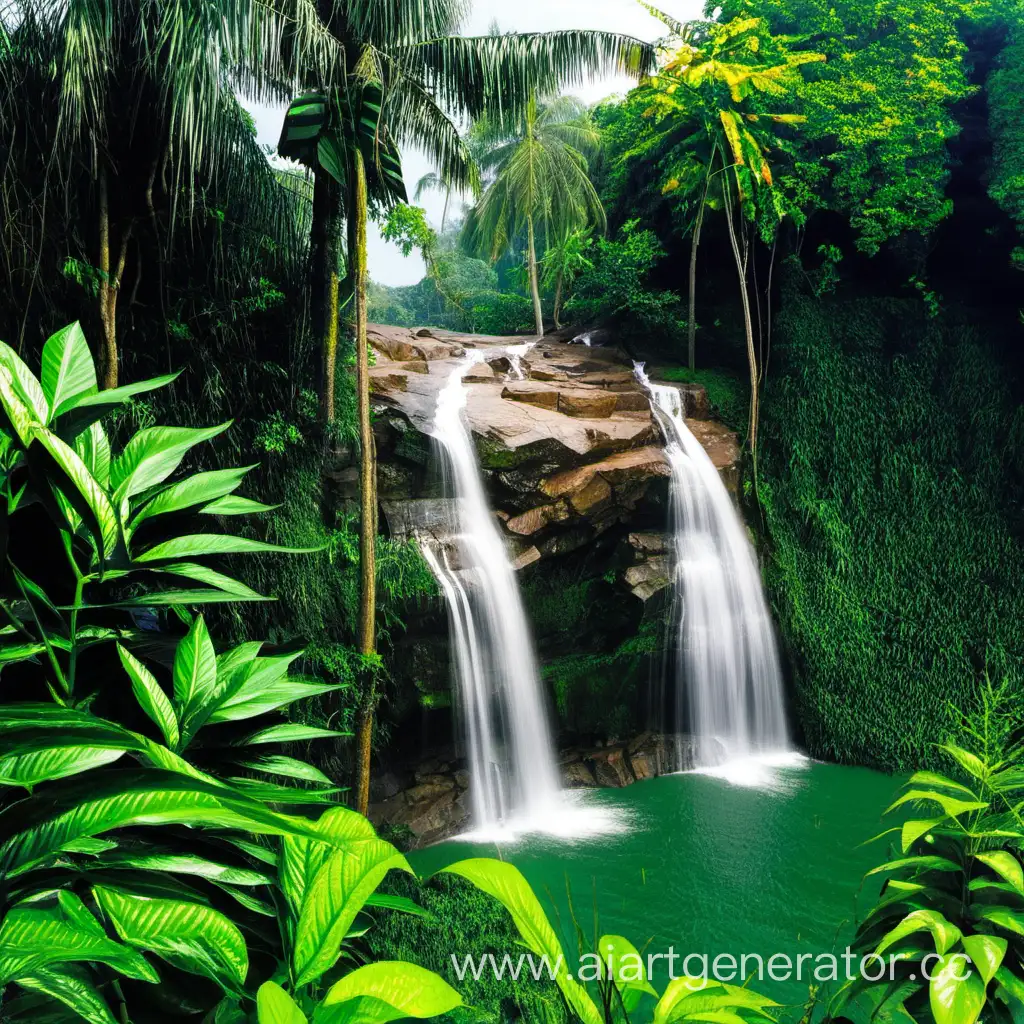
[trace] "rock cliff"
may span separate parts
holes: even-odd
[[[646,732],[638,706],[612,720],[606,712],[625,703],[639,704],[636,679],[609,696],[594,681],[604,651],[606,675],[653,677],[661,657],[648,652],[627,671],[611,652],[630,646],[647,623],[649,636],[658,631],[670,577],[669,541],[666,535],[669,468],[659,427],[625,353],[611,345],[590,347],[545,337],[513,362],[504,350],[527,339],[469,336],[440,331],[371,326],[368,337],[376,357],[371,376],[382,526],[396,539],[440,533],[451,516],[430,434],[438,395],[470,348],[482,355],[463,380],[468,386],[466,412],[492,505],[520,577],[558,718],[563,780],[568,787],[620,785],[680,767],[665,751],[679,746]],[[410,831],[415,842],[431,841],[455,830],[467,820],[469,779],[453,743],[446,616],[440,604],[414,611],[394,638],[392,665],[396,694],[385,709],[393,739],[378,768],[372,813],[377,821]],[[689,424],[732,491],[738,486],[739,449],[735,435],[714,419],[703,387],[679,383]],[[356,496],[356,467],[342,466],[334,475],[341,499]],[[568,663],[585,683],[566,682],[556,667]]]

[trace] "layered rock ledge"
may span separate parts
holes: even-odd
[[[583,548],[617,526],[628,532],[622,581],[644,601],[668,584],[668,547],[663,535],[670,469],[663,452],[663,439],[645,392],[636,382],[628,356],[614,346],[588,347],[555,339],[502,338],[372,325],[367,333],[376,358],[370,373],[375,412],[379,496],[389,530],[397,537],[437,533],[448,519],[431,436],[438,393],[471,348],[483,356],[463,378],[467,388],[466,414],[490,495],[517,569]],[[735,435],[712,417],[706,391],[697,384],[678,384],[690,426],[733,492],[738,482],[739,447]],[[353,494],[356,474],[351,466],[336,473],[339,486]],[[521,354],[510,360],[510,345]]]

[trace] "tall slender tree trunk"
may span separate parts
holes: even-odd
[[[696,323],[695,309],[696,299],[696,278],[698,250],[705,211],[710,177],[710,164],[709,175],[707,179],[697,215],[691,239],[691,246],[689,276],[688,342],[688,363],[690,370],[695,370],[695,345]]]
[[[117,261],[112,261],[111,230],[107,168],[101,164],[98,174],[99,202],[99,259],[100,281],[98,295],[100,317],[104,335],[103,348],[101,390],[109,390],[118,387],[118,351],[116,329],[117,298],[126,263],[128,246],[132,232],[132,223],[127,224],[122,233]]]
[[[741,254],[735,226],[731,200],[731,192],[726,182],[724,189],[725,197],[724,204],[729,237],[738,274],[746,340],[750,381],[750,408],[748,422],[748,437],[752,460],[756,493],[757,469],[757,435],[759,416],[759,377],[751,311],[747,283],[746,266]]]
[[[341,224],[341,189],[326,171],[320,170],[314,175],[313,218],[311,229],[311,274],[312,282],[311,311],[313,330],[320,343],[319,376],[319,410],[322,423],[333,423],[335,416],[335,381],[339,323],[338,289],[339,283],[338,267],[339,263]]]
[[[361,510],[360,535],[360,598],[358,648],[363,660],[363,693],[357,724],[357,758],[356,809],[366,815],[369,799],[371,746],[376,699],[376,673],[373,664],[376,647],[375,596],[376,485],[374,440],[370,420],[369,365],[367,347],[367,187],[365,166],[361,152],[356,147],[353,162],[353,185],[348,215],[352,226],[349,258],[351,263],[355,312],[355,332],[360,450],[360,488]]]
[[[528,270],[535,320],[536,333],[539,338],[544,335],[543,317],[538,280],[538,272],[535,245],[535,236],[533,219],[531,215],[527,218],[528,234]]]
[[[561,329],[560,315],[562,299],[563,283],[563,273],[560,271],[557,276],[554,300],[553,318],[556,330]]]

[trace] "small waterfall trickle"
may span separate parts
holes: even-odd
[[[443,451],[445,493],[455,496],[455,521],[444,541],[425,541],[420,546],[446,597],[458,685],[459,704],[470,767],[470,790],[476,828],[488,828],[505,823],[511,817],[528,824],[558,814],[559,788],[555,759],[533,647],[515,573],[485,493],[475,447],[464,414],[468,390],[462,378],[485,357],[480,350],[468,350],[438,397],[433,433]],[[521,359],[529,345],[507,347],[502,353],[511,361],[510,375],[522,377]]]
[[[791,752],[785,713],[782,680],[773,627],[763,592],[756,557],[744,526],[711,459],[686,425],[681,392],[675,387],[651,383],[641,364],[634,364],[636,378],[646,389],[667,441],[666,454],[671,467],[670,502],[675,561],[675,596],[672,615],[676,638],[676,725],[687,721],[697,741],[697,762],[703,768],[731,762]]]

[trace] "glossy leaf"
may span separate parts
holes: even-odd
[[[972,971],[961,954],[943,956],[940,966],[933,968],[929,989],[929,1004],[936,1024],[975,1024],[985,1004],[985,986],[978,974]]]
[[[605,935],[600,938],[597,951],[600,957],[602,969],[602,977],[609,976],[619,991],[624,1009],[629,1013],[636,1009],[644,994],[658,998],[658,993],[647,979],[645,962],[636,948],[628,939],[619,935]]]
[[[44,994],[66,1005],[77,1015],[91,1024],[119,1024],[102,995],[95,987],[85,972],[71,967],[46,968],[18,978],[17,983],[23,988]]]
[[[305,890],[295,932],[293,962],[296,985],[309,984],[333,966],[339,956],[341,943],[370,893],[375,890],[389,870],[394,868],[412,872],[406,860],[393,846],[379,839],[366,839],[332,853]]]
[[[475,858],[459,862],[442,870],[465,878],[500,902],[510,914],[517,929],[526,946],[536,955],[547,956],[549,965],[558,965],[555,980],[568,1004],[584,1024],[602,1024],[601,1015],[585,989],[569,975],[561,945],[535,894],[518,869],[510,864],[486,858]]]
[[[997,850],[977,854],[975,858],[990,868],[1002,878],[1006,880],[1017,893],[1024,895],[1024,871],[1019,860],[1010,852],[1006,850]]]
[[[241,746],[247,746],[271,743],[298,742],[319,739],[346,737],[352,734],[343,731],[333,730],[293,723],[285,723],[280,725],[268,727],[251,734],[238,741],[236,745]]]
[[[292,548],[241,537],[216,534],[195,534],[181,536],[155,545],[144,552],[136,556],[135,561],[141,564],[157,562],[163,560],[174,560],[222,554],[251,553],[308,553],[318,551],[320,547],[304,548]]]
[[[43,389],[36,377],[16,352],[6,343],[0,342],[0,366],[8,371],[13,389],[37,423],[45,425],[49,416],[49,404]]]
[[[462,1005],[461,996],[437,974],[411,963],[400,961],[381,961],[360,967],[348,974],[330,988],[314,1015],[314,1024],[388,1024],[392,1021],[409,1018],[423,1019],[448,1013]]]
[[[162,689],[152,673],[127,650],[118,643],[117,648],[122,663],[132,682],[132,688],[139,705],[146,714],[159,728],[168,746],[174,749],[179,743],[179,732],[177,719],[170,700]]]
[[[41,385],[49,405],[49,419],[59,416],[65,407],[77,399],[97,392],[98,384],[92,356],[79,323],[76,322],[63,328],[49,338],[43,346],[41,362]]]
[[[153,952],[182,969],[209,977],[230,991],[240,989],[244,984],[248,968],[248,954],[244,938],[236,926],[224,915],[202,904],[142,897],[98,886],[93,888],[93,894],[123,941],[137,948]]]
[[[936,951],[940,954],[946,954],[961,938],[961,930],[938,912],[930,909],[920,909],[910,913],[883,937],[877,946],[875,952],[881,953],[910,934],[921,931],[928,931],[932,935]]]
[[[963,937],[963,946],[986,986],[993,978],[1000,967],[1007,951],[1008,943],[1006,939],[999,937],[978,934]]]
[[[144,504],[133,517],[133,527],[152,517],[197,507],[233,492],[240,484],[244,478],[255,466],[250,466],[196,473],[183,480],[173,483]]]
[[[126,753],[124,749],[84,746],[62,746],[30,753],[0,758],[0,784],[30,788],[40,783],[60,779],[115,762]]]
[[[307,1024],[307,1019],[291,997],[279,985],[272,981],[267,981],[262,984],[257,992],[257,1012],[258,1024]]]
[[[187,744],[208,714],[217,691],[217,668],[215,651],[203,617],[198,615],[187,634],[179,643],[174,659],[173,680],[174,703],[178,711],[182,744]]]

